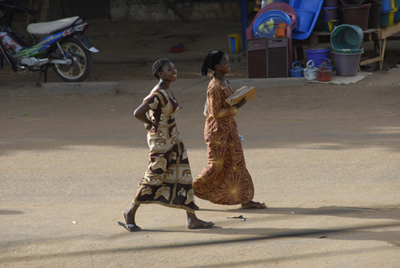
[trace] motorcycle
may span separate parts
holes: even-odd
[[[59,77],[65,81],[70,82],[80,82],[85,80],[90,74],[92,67],[92,59],[91,52],[97,53],[98,51],[84,34],[89,26],[88,22],[84,22],[84,18],[79,16],[67,18],[50,22],[36,23],[28,24],[27,31],[32,37],[32,41],[24,37],[12,28],[13,17],[15,13],[21,12],[27,14],[34,15],[38,12],[23,7],[9,0],[4,0],[0,2],[0,9],[3,11],[0,17],[0,69],[3,69],[3,59],[5,59],[15,73],[20,69],[26,69],[40,72],[36,86],[40,86],[41,75],[44,74],[44,81],[46,84],[47,76],[47,68],[52,68]]]

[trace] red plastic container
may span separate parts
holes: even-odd
[[[332,80],[332,70],[333,69],[329,68],[329,63],[326,61],[324,61],[321,65],[319,69],[318,67],[317,74],[317,81],[326,82],[328,82]]]
[[[180,48],[169,47],[171,48],[169,48],[170,52],[175,53],[177,53],[182,52],[186,50],[186,47],[184,46]]]

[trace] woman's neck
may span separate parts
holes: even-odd
[[[162,80],[160,80],[158,84],[159,86],[160,87],[164,89],[168,90],[170,85],[170,82]]]
[[[215,77],[222,82],[224,82],[226,79],[224,74],[217,72],[215,72]]]

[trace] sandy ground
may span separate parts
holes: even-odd
[[[143,205],[138,211],[137,222],[143,230],[131,234],[115,223],[122,220],[121,212],[129,205],[147,165],[148,151],[143,127],[131,114],[151,88],[143,87],[144,80],[153,79],[150,73],[151,63],[158,58],[170,57],[178,68],[179,79],[200,78],[199,67],[206,51],[221,48],[228,51],[227,35],[241,30],[238,21],[214,24],[173,24],[135,25],[124,23],[103,23],[96,20],[88,31],[100,53],[93,56],[95,62],[93,72],[87,81],[118,81],[135,89],[132,94],[46,96],[33,86],[37,74],[24,73],[12,74],[7,66],[1,71],[0,90],[0,267],[272,267],[399,267],[400,259],[400,123],[400,97],[398,72],[377,71],[356,84],[340,85],[308,84],[302,87],[258,88],[255,99],[241,108],[236,118],[239,132],[244,138],[243,144],[247,165],[255,184],[255,200],[267,202],[268,210],[243,210],[236,206],[221,206],[197,199],[201,210],[197,212],[199,218],[217,223],[215,228],[204,230],[186,230],[184,211],[153,205]],[[172,88],[181,106],[177,121],[180,133],[187,147],[193,175],[199,174],[208,161],[203,135],[205,87]],[[230,56],[233,60],[231,79],[246,78],[244,53]],[[188,45],[188,51],[177,55],[168,52],[167,47],[179,42]],[[50,73],[49,82],[60,82],[58,78]],[[229,219],[241,215],[247,220]]]

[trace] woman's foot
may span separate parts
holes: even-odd
[[[245,209],[263,209],[267,207],[265,204],[265,203],[256,202],[252,201],[249,202],[245,204],[242,204],[242,208]]]
[[[212,222],[206,222],[196,218],[197,219],[192,219],[188,218],[187,225],[188,229],[199,229],[210,228],[215,224]]]
[[[141,229],[140,227],[135,224],[135,221],[133,216],[130,216],[130,214],[123,211],[122,214],[124,218],[125,222],[125,226],[124,226],[128,231],[133,232],[140,231]]]

